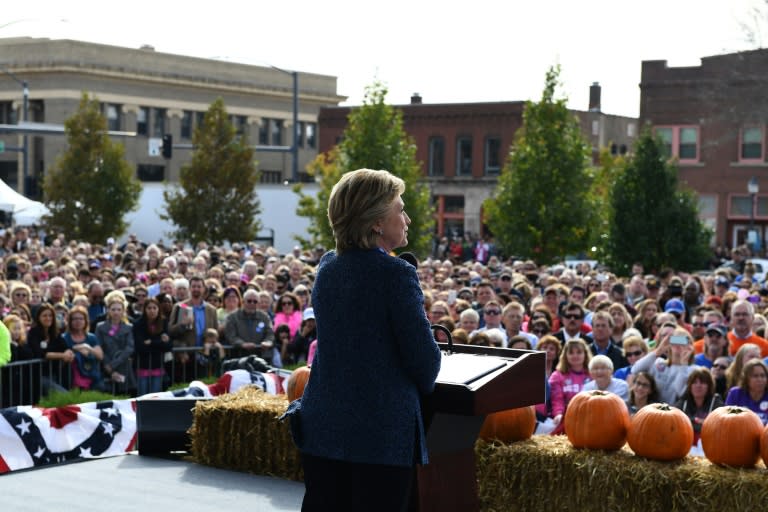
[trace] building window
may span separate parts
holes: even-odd
[[[462,137],[457,140],[457,159],[456,164],[457,170],[456,172],[457,176],[472,176],[472,139],[468,137]]]
[[[120,131],[122,128],[121,111],[122,109],[120,105],[114,104],[102,104],[103,113],[107,121],[107,126],[109,131]]]
[[[236,135],[241,136],[245,134],[247,130],[247,117],[240,115],[230,115],[229,119],[235,129]]]
[[[283,126],[284,124],[282,120],[274,119],[270,121],[270,137],[271,141],[270,144],[274,146],[283,146]]]
[[[4,102],[0,102],[0,123],[5,124],[16,124],[16,115],[15,111],[12,107],[12,101],[6,101]]]
[[[297,147],[301,147],[303,148],[305,144],[305,137],[306,123],[304,122],[299,122],[299,124],[297,132],[297,142],[296,140]]]
[[[485,175],[498,175],[501,168],[501,139],[497,137],[487,137],[485,141]]]
[[[444,176],[445,172],[445,143],[443,137],[430,137],[428,144],[429,151],[428,158],[428,176]]]
[[[746,127],[741,130],[740,156],[740,160],[744,161],[747,160],[752,161],[763,160],[763,131],[761,127]]]
[[[165,178],[165,166],[161,165],[157,165],[139,164],[137,167],[137,171],[138,179],[143,182],[162,182]]]
[[[464,206],[465,200],[464,196],[444,196],[444,213],[460,214],[464,214]]]
[[[166,113],[166,109],[161,109],[157,108],[153,110],[154,116],[153,121],[152,132],[154,137],[160,138],[166,133],[165,126]]]
[[[188,140],[192,138],[193,128],[193,112],[188,110],[183,110],[182,114],[180,126],[180,138]]]
[[[263,118],[259,127],[258,144],[263,145],[269,145],[269,133],[270,119]]]
[[[137,135],[147,136],[149,133],[148,119],[149,119],[149,107],[139,107],[137,114],[137,124],[136,129]]]
[[[306,123],[306,147],[312,149],[316,149],[317,139],[317,127],[316,123]]]
[[[202,128],[204,124],[205,116],[205,112],[196,112],[195,115],[195,128]]]
[[[279,184],[283,182],[282,172],[273,170],[262,170],[259,175],[260,183]]]
[[[739,217],[748,218],[751,216],[752,208],[752,200],[751,196],[741,196],[735,195],[730,197],[729,216],[732,217]]]
[[[661,138],[665,155],[670,158],[676,157],[682,162],[695,162],[699,161],[699,129],[695,126],[665,126],[655,128],[655,133]]]

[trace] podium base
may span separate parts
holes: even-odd
[[[481,509],[479,504],[474,448],[457,452],[430,455],[430,464],[417,467],[417,512],[477,512]]]

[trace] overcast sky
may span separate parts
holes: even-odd
[[[221,1],[217,2],[138,0],[117,4],[82,0],[31,0],[4,5],[0,37],[25,36],[74,39],[134,48],[147,44],[162,52],[293,69],[338,77],[338,93],[349,98],[345,104],[360,105],[365,87],[377,79],[389,86],[388,103],[408,103],[412,93],[418,92],[426,103],[442,103],[527,100],[540,98],[546,70],[557,63],[562,67],[560,97],[567,97],[570,108],[587,110],[589,84],[599,82],[602,87],[602,110],[610,114],[638,116],[641,61],[666,59],[670,65],[698,65],[700,57],[757,48],[742,25],[751,26],[759,45],[768,45],[768,15],[759,14],[755,22],[754,9],[764,9],[764,0],[646,0],[638,3],[621,0],[545,0],[525,1],[391,0],[375,2],[364,0]]]

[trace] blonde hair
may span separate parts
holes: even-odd
[[[4,325],[11,331],[14,325],[18,323],[22,326],[21,332],[21,336],[19,340],[19,345],[24,345],[26,342],[26,334],[25,323],[23,319],[19,316],[14,314],[8,314],[3,320]]]
[[[336,250],[338,254],[353,248],[375,248],[377,234],[373,230],[374,224],[386,216],[393,201],[405,191],[405,184],[403,180],[384,170],[359,169],[344,174],[332,189],[329,200],[327,214],[336,242]]]

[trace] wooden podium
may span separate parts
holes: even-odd
[[[442,364],[433,394],[423,400],[422,405],[430,464],[416,467],[416,488],[411,501],[411,510],[422,512],[479,511],[479,502],[474,451],[474,446],[486,415],[493,412],[542,403],[545,399],[545,372],[546,356],[544,352],[440,343],[443,353]]]

